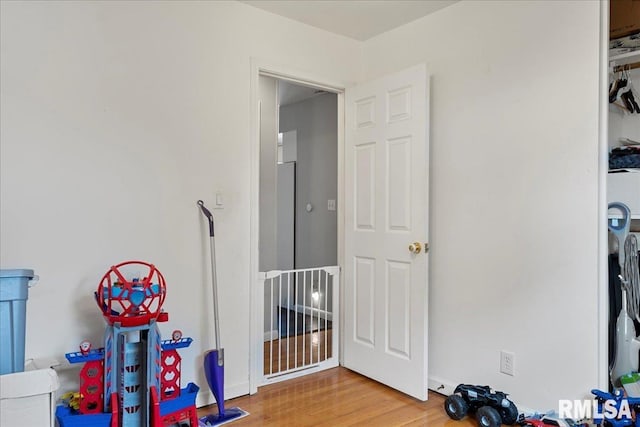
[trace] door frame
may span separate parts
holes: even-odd
[[[259,228],[260,208],[259,204],[260,158],[260,107],[258,103],[259,95],[259,76],[267,76],[293,83],[324,90],[337,94],[337,157],[338,161],[337,194],[337,262],[340,267],[344,265],[344,161],[345,122],[344,117],[344,92],[347,84],[287,66],[252,57],[250,68],[250,238],[249,258],[250,280],[249,286],[250,316],[250,334],[249,376],[250,394],[257,393],[263,363],[262,350],[263,333],[258,326],[262,322],[264,306],[264,296],[262,290],[258,288],[259,258]],[[342,363],[342,343],[340,343],[339,362]],[[345,318],[341,315],[344,309],[340,304],[340,318]],[[338,297],[342,300],[342,288]],[[342,323],[338,326],[342,332]],[[340,273],[342,278],[342,268]]]
[[[608,203],[607,196],[608,156],[608,124],[609,108],[608,95],[609,37],[609,0],[604,0],[600,2],[599,27],[600,31],[599,44],[599,54],[598,63],[600,72],[598,113],[599,117],[598,130],[598,146],[599,150],[598,167],[598,246],[598,280],[597,303],[598,307],[597,322],[598,326],[597,355],[597,382],[601,390],[606,390],[609,383],[609,321],[608,317],[609,303],[608,288],[609,290],[608,263],[609,254],[608,245]]]

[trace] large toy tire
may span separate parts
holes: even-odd
[[[513,402],[509,402],[509,406],[505,408],[503,407],[499,408],[499,413],[501,417],[503,424],[510,425],[514,425],[518,418],[518,412],[517,408]]]
[[[461,396],[453,394],[447,397],[444,404],[445,410],[449,417],[454,420],[460,420],[466,416],[469,409],[469,406],[465,400]]]
[[[495,409],[489,406],[484,406],[479,408],[476,414],[476,417],[479,427],[500,427],[502,424],[502,420],[499,412]]]

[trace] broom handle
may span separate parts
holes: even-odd
[[[215,343],[215,349],[219,351],[220,347],[219,317],[217,291],[217,284],[215,254],[215,244],[214,221],[213,216],[209,210],[204,205],[203,200],[198,200],[197,204],[200,208],[204,216],[208,219],[209,225],[210,246],[212,287],[213,309],[214,313]]]

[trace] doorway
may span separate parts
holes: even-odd
[[[259,169],[258,262],[259,274],[256,307],[263,314],[256,317],[258,333],[252,336],[259,339],[258,361],[253,365],[256,378],[255,387],[338,365],[339,285],[338,246],[339,239],[338,164],[340,132],[339,101],[341,96],[337,90],[309,83],[293,82],[280,76],[265,75],[261,72],[258,77],[259,137]]]
[[[251,269],[257,277],[252,287],[252,361],[251,392],[255,393],[259,385],[290,378],[341,364],[420,399],[426,399],[427,358],[427,299],[428,201],[428,132],[429,79],[425,64],[420,64],[353,87],[345,94],[344,85],[327,86],[316,83],[317,79],[300,80],[295,73],[277,72],[254,62],[252,78],[252,150]],[[275,145],[276,127],[277,103],[260,96],[260,77],[270,77],[337,94],[337,266],[318,266],[299,272],[268,270],[260,253],[275,259],[274,254],[265,249],[263,231],[269,236],[276,224],[275,214],[269,223],[262,222],[270,216],[260,192],[267,181],[276,182],[276,172],[261,178],[264,153],[260,149],[265,130],[271,134]],[[321,331],[320,323],[332,326],[331,357],[293,371],[279,369],[274,376],[264,377],[265,336],[272,340],[274,329],[280,337],[280,325],[265,332],[265,327],[274,317],[265,310],[266,300],[273,299],[277,307],[275,311],[302,303],[303,309],[295,312],[319,319],[313,328]],[[306,296],[320,294],[322,274],[331,278],[332,310],[330,319],[326,307],[307,302]],[[304,279],[319,286],[298,293],[290,288]],[[393,244],[368,241],[367,236],[393,236]],[[374,358],[385,358],[385,363],[372,370],[366,369]],[[384,251],[379,256],[355,252],[367,248]],[[357,356],[363,345],[371,350],[364,359]],[[266,152],[272,159],[276,158],[277,148]],[[275,97],[276,87],[268,84],[269,91]],[[360,240],[352,233],[361,230]],[[285,321],[287,330],[294,318]],[[299,144],[302,137],[299,128],[297,138]],[[407,242],[411,242],[407,258]],[[276,281],[276,290],[269,285]],[[381,366],[385,374],[378,375]]]

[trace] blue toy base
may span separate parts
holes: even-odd
[[[199,422],[201,427],[209,427],[218,426],[229,423],[238,419],[245,417],[249,415],[249,413],[237,407],[230,408],[225,408],[223,417],[217,414],[208,415],[200,418]]]
[[[112,413],[80,414],[64,405],[59,405],[56,410],[56,417],[60,427],[111,427]],[[160,416],[164,417],[172,413],[182,411],[191,407],[195,413],[195,401],[199,388],[195,383],[189,383],[186,388],[181,389],[180,396],[159,403],[159,408]],[[154,425],[161,425],[161,421],[159,420]],[[221,424],[211,424],[215,426]],[[231,412],[227,413],[231,416]],[[228,414],[225,414],[226,419]]]
[[[181,389],[181,393],[180,396],[160,402],[160,415],[163,417],[171,413],[191,407],[195,407],[195,402],[199,387],[193,383],[188,383],[187,387]]]
[[[60,427],[109,427],[111,424],[112,414],[110,413],[87,414],[83,415],[73,411],[68,407],[61,405],[59,405],[56,410],[56,417]]]

